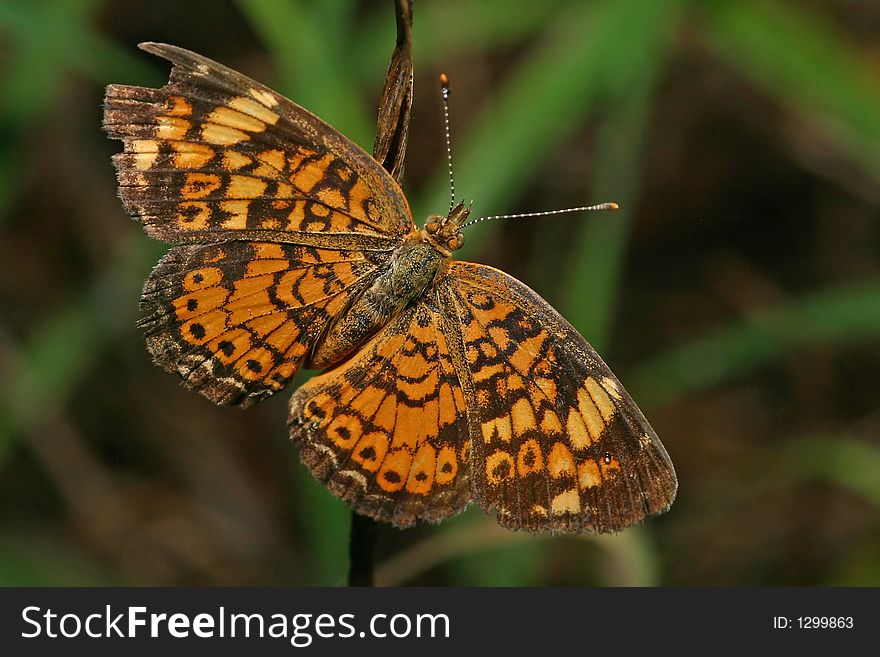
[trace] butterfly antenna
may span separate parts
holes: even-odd
[[[451,147],[451,135],[449,111],[449,105],[450,85],[448,76],[444,73],[440,73],[440,83],[443,106],[445,127],[445,137],[447,156],[450,187],[450,213],[453,209],[455,204],[455,193]]]
[[[591,211],[617,210],[619,207],[617,203],[611,202],[594,205],[569,208],[556,210],[535,212],[512,214],[495,215],[477,218],[470,221],[461,226],[462,229],[479,222],[500,219],[512,219],[547,216],[567,213]]]

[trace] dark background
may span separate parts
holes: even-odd
[[[534,2],[418,0],[414,12],[416,91],[405,185],[418,223],[449,205],[437,76],[442,69],[451,77],[456,188],[480,216],[617,200],[620,212],[483,223],[468,230],[463,257],[504,268],[546,296],[597,347],[647,414],[677,465],[681,491],[670,513],[619,535],[575,538],[511,534],[475,508],[440,526],[380,530],[377,575],[379,583],[475,585],[880,585],[880,227],[880,4],[871,1],[643,0]],[[371,149],[377,101],[395,36],[391,2],[244,0],[236,2],[196,1],[0,0],[0,584],[120,584],[325,585],[345,582],[349,511],[312,480],[286,439],[286,392],[247,412],[215,407],[151,364],[135,325],[141,282],[167,247],[149,240],[122,209],[109,156],[121,148],[100,132],[102,89],[108,82],[162,86],[170,67],[136,49],[139,40],[165,41],[193,49],[271,85]]]

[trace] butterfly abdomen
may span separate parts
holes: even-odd
[[[316,344],[308,363],[311,369],[324,369],[339,362],[363,344],[400,312],[421,297],[449,259],[423,238],[422,233],[414,231],[393,254],[386,268],[376,279],[373,284],[354,300],[348,308]]]

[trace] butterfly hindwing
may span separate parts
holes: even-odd
[[[295,391],[290,403],[290,433],[312,473],[359,513],[407,527],[419,519],[437,522],[459,511],[471,500],[469,443],[465,405],[442,327],[444,319],[430,291],[427,296],[400,314],[348,361],[324,374],[317,375]]]
[[[386,253],[334,250],[298,245],[267,242],[231,241],[207,245],[187,245],[175,247],[160,261],[145,284],[141,305],[145,315],[139,324],[146,330],[147,347],[158,365],[181,376],[186,385],[198,391],[216,403],[247,406],[283,388],[307,359],[313,346],[327,326],[373,278]]]
[[[669,508],[678,486],[670,459],[647,420],[596,352],[551,306],[521,282],[491,267],[454,261],[446,278],[448,304],[456,308],[455,330],[461,330],[464,357],[459,372],[470,419],[471,471],[474,496],[484,509],[497,509],[500,523],[513,529],[614,532]]]

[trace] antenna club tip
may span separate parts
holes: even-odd
[[[619,205],[617,203],[613,202],[609,202],[608,204],[607,202],[607,209],[610,210],[617,210],[619,209]]]
[[[448,92],[450,83],[449,78],[446,73],[441,73],[439,77],[440,84],[442,89]]]

